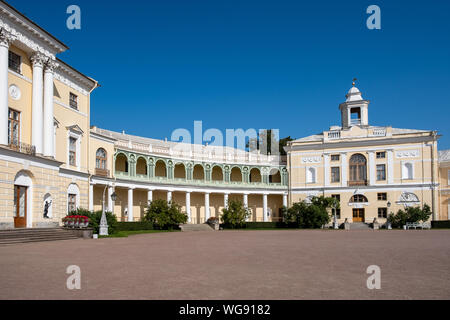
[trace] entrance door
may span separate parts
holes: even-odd
[[[27,187],[19,186],[15,186],[14,189],[14,211],[15,209],[14,224],[15,228],[25,228],[27,224]]]
[[[364,222],[365,220],[365,218],[364,209],[353,209],[353,222]]]

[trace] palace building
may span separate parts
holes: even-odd
[[[230,148],[183,144],[118,133],[90,125],[90,95],[100,86],[98,82],[59,59],[58,55],[67,50],[67,46],[3,1],[0,1],[0,229],[54,227],[60,226],[62,218],[77,208],[112,211],[120,221],[139,221],[143,216],[146,205],[154,199],[165,199],[178,203],[188,216],[189,223],[203,223],[210,217],[219,217],[223,209],[231,199],[239,200],[253,212],[250,221],[281,221],[281,208],[314,196],[322,195],[339,198],[342,207],[335,211],[339,221],[360,222],[385,221],[387,215],[407,206],[428,204],[432,207],[434,220],[447,220],[449,212],[450,151],[438,152],[437,141],[439,137],[435,131],[404,129],[369,125],[369,102],[354,85],[348,93],[346,101],[339,105],[342,124],[319,134],[292,141],[286,146],[287,157],[279,157]],[[111,197],[114,192],[117,196],[114,202]]]

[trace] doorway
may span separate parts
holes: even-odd
[[[26,228],[27,224],[27,200],[28,202],[27,195],[28,187],[14,185],[14,227],[17,228]]]
[[[353,222],[364,222],[365,220],[365,214],[364,210],[366,209],[353,209]]]

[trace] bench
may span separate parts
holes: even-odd
[[[431,224],[428,222],[419,223],[417,222],[413,223],[407,222],[405,226],[407,230],[412,228],[417,229],[417,228],[426,229],[431,229]]]

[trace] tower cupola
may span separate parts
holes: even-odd
[[[342,128],[349,128],[353,126],[360,126],[364,127],[369,125],[368,120],[368,107],[371,101],[367,100],[364,100],[360,91],[355,85],[357,79],[355,78],[352,83],[352,87],[346,95],[346,101],[340,104],[339,108],[341,112],[341,118]]]

